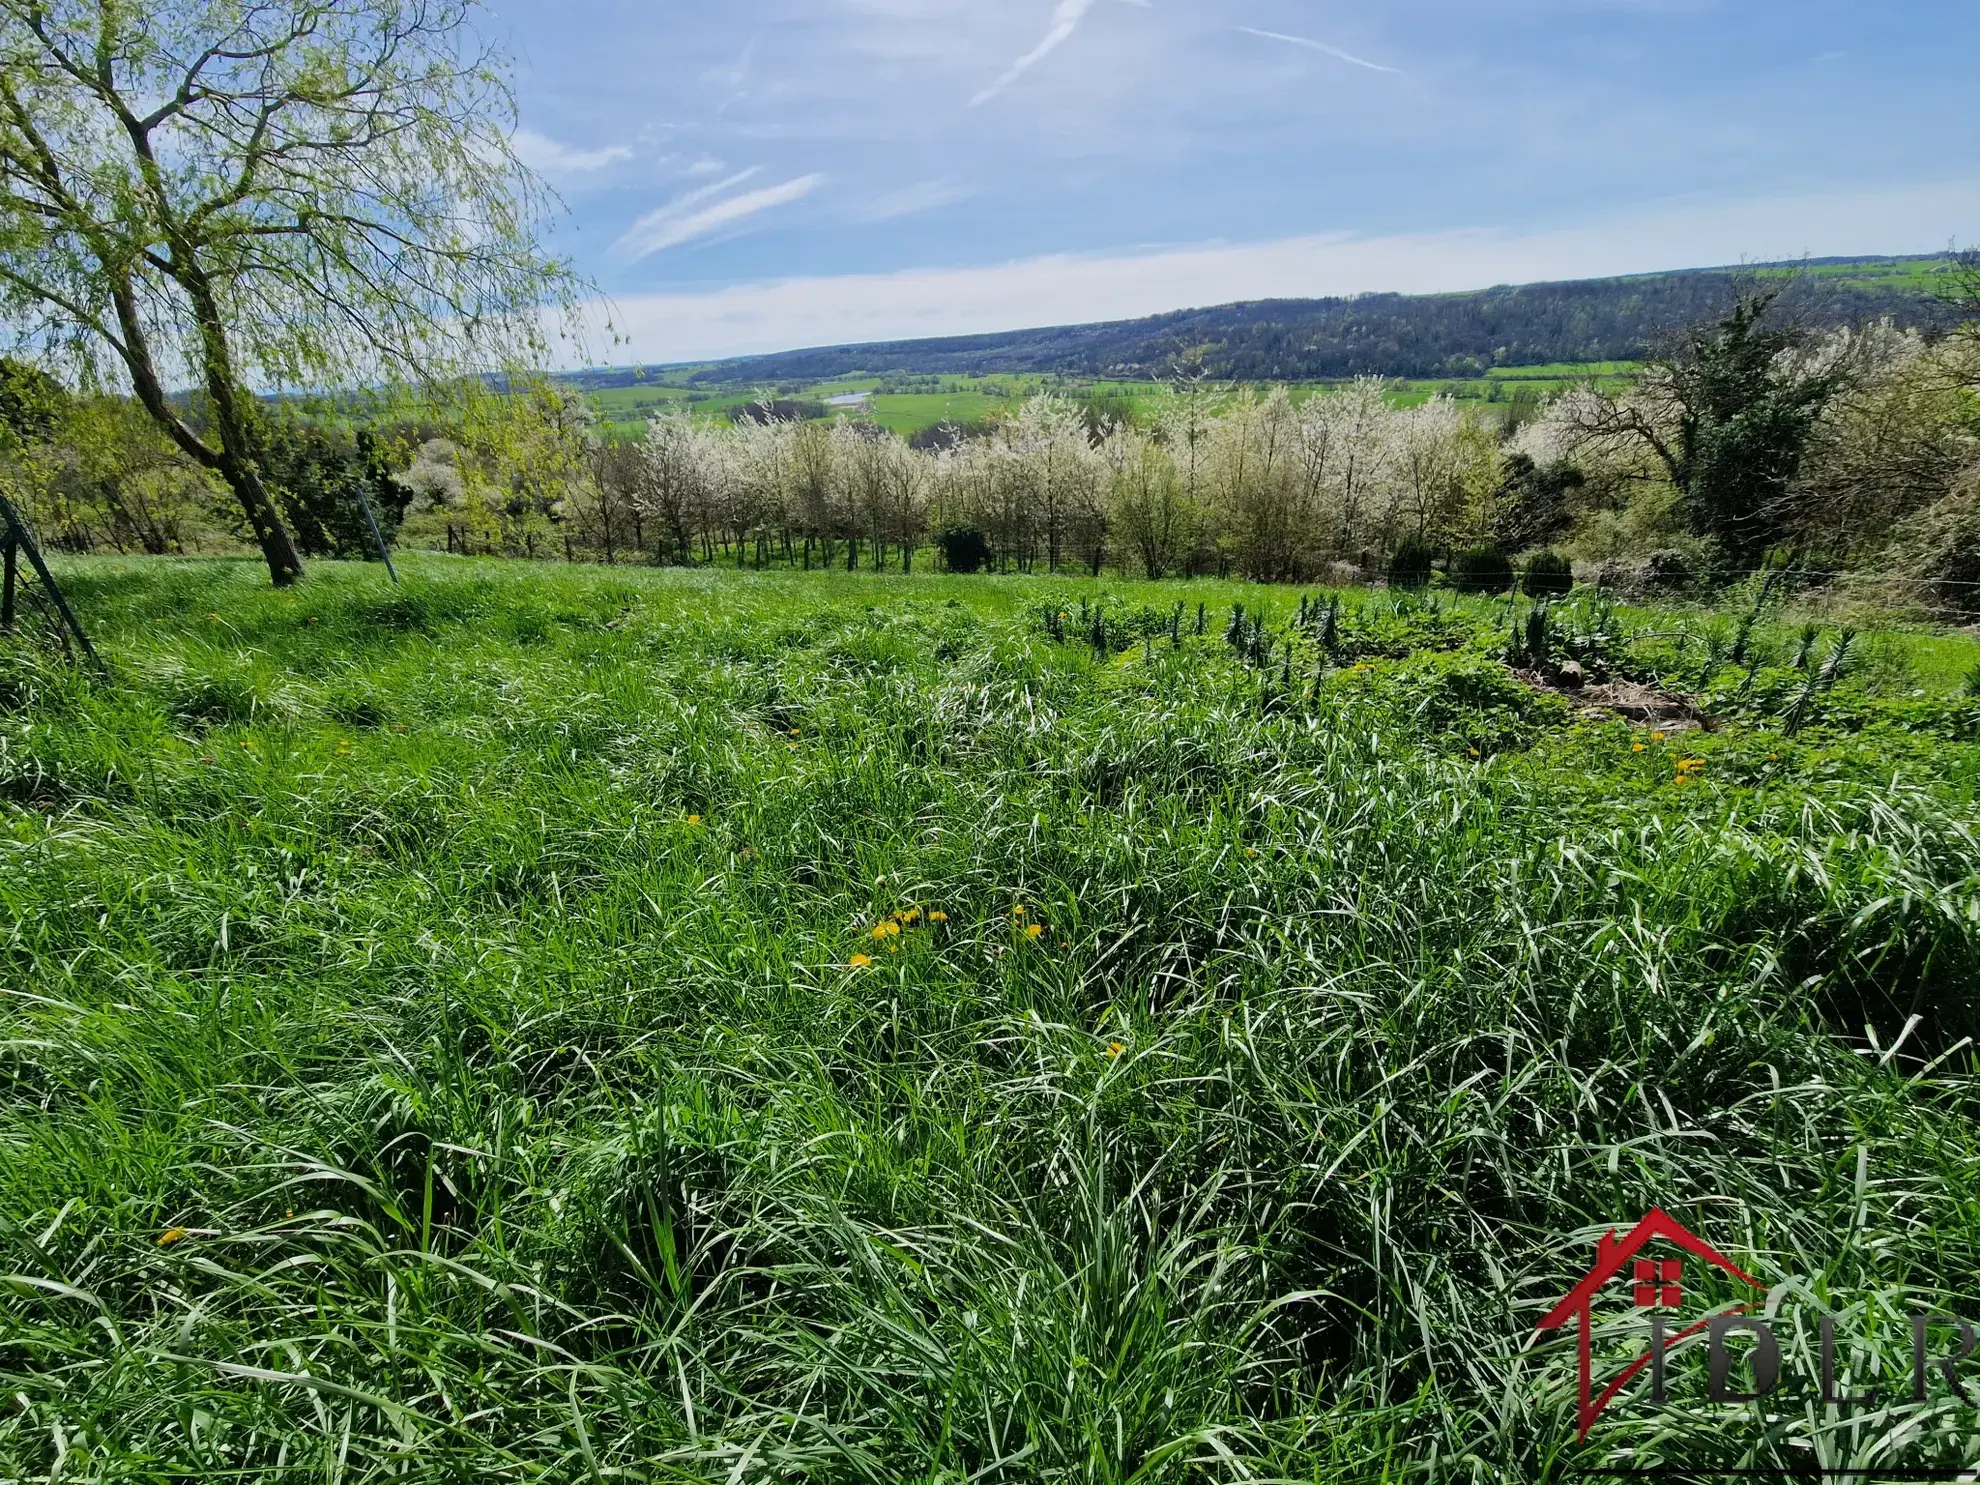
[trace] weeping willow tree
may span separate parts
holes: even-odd
[[[224,480],[237,498],[278,585],[299,577],[303,561],[256,463],[260,389],[440,385],[481,371],[541,360],[548,326],[574,309],[578,284],[568,265],[537,246],[551,198],[510,150],[515,111],[505,61],[473,36],[470,0],[0,0],[0,311],[27,350],[95,385],[121,381],[179,449]]]

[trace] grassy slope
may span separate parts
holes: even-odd
[[[1909,1339],[1862,1296],[1970,1308],[1980,1217],[1969,1056],[1921,1068],[1969,1028],[1977,943],[1974,707],[1910,692],[1894,640],[1820,715],[1865,730],[1779,736],[1764,715],[1799,679],[1763,671],[1750,723],[1689,741],[1573,721],[1495,666],[1499,614],[1392,612],[1378,595],[1349,596],[1349,655],[1314,705],[1271,706],[1217,637],[1232,599],[1290,614],[1291,596],[1233,587],[1114,587],[1119,622],[1180,599],[1211,604],[1209,637],[1109,656],[1044,639],[1031,606],[1078,583],[565,570],[408,558],[409,589],[327,563],[293,596],[265,591],[248,564],[81,562],[68,571],[120,679],[113,687],[0,651],[0,919],[10,924],[0,1016],[0,1274],[0,1477],[181,1478],[701,1478],[1153,1480],[1256,1475],[1314,1480],[1543,1478],[1652,1440],[1644,1410],[1619,1408],[1584,1455],[1572,1449],[1571,1355],[1521,1348],[1607,1224],[1663,1203],[1773,1282],[1801,1275],[1899,1377]],[[1659,1445],[1673,1458],[1782,1457],[1808,1419],[1720,1428],[1695,1404],[1698,1437]],[[1634,664],[1693,667],[1719,620],[1661,614]],[[1910,1461],[1968,1461],[1974,1415],[1943,1412]],[[1866,1021],[1886,1045],[1914,1007],[1925,1018],[1897,1059],[1863,1054]],[[1920,650],[1949,679],[1975,647],[1937,639]],[[1865,1457],[1847,1433],[1819,1446],[1830,1463]]]

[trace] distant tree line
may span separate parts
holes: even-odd
[[[1139,406],[1039,393],[978,424],[908,441],[863,419],[815,420],[807,408],[769,397],[736,420],[719,423],[672,404],[632,443],[605,441],[584,401],[543,377],[426,416],[361,417],[351,408],[267,407],[252,429],[259,468],[300,544],[311,553],[364,556],[370,547],[356,497],[363,492],[397,541],[447,552],[629,563],[912,570],[936,562],[958,571],[1130,573],[1155,578],[1219,573],[1281,583],[1421,572],[1492,573],[1553,553],[1594,574],[1707,582],[1769,565],[1883,576],[1947,608],[1980,610],[1980,261],[1966,260],[1954,281],[1956,332],[1935,339],[1882,320],[1819,333],[1788,318],[1778,284],[1738,293],[1727,310],[1674,336],[1627,390],[1582,386],[1514,424],[1442,397],[1406,407],[1383,378],[1361,378],[1313,395],[1185,381]],[[13,462],[12,478],[52,547],[155,552],[209,549],[248,537],[211,472],[179,453],[129,401],[66,395],[39,373],[9,367],[0,388],[29,386],[54,412]]]
[[[1083,377],[1168,377],[1181,373],[1242,382],[1333,380],[1368,374],[1423,379],[1476,377],[1496,367],[1636,360],[1655,353],[1669,327],[1713,318],[1751,276],[1728,272],[1686,272],[1625,279],[1516,286],[1439,297],[1378,294],[1343,299],[1263,301],[1184,311],[1139,320],[986,335],[800,351],[707,367],[694,374],[695,385],[813,383],[859,374],[983,375],[1050,374]],[[1957,324],[1955,311],[1930,290],[1887,285],[1866,274],[1815,271],[1783,274],[1783,312],[1805,327],[1824,331],[1886,317],[1933,335]]]

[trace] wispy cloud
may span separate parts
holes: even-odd
[[[827,176],[816,173],[722,199],[725,194],[761,173],[758,166],[686,194],[640,218],[614,244],[613,253],[628,262],[636,262],[655,253],[710,234],[726,226],[804,198],[826,182]]]
[[[516,155],[529,168],[544,174],[566,174],[592,172],[633,158],[634,151],[627,146],[615,145],[589,150],[570,147],[527,128],[517,131],[510,141]]]
[[[1015,62],[995,81],[971,99],[970,108],[978,107],[1001,94],[1033,67],[1070,39],[1097,0],[1058,0],[1050,27],[1038,45]]]
[[[965,200],[976,194],[974,190],[955,181],[931,180],[906,187],[872,201],[856,213],[858,220],[868,223],[878,223],[936,210]]]
[[[1258,29],[1241,25],[1237,30],[1252,36],[1312,50],[1344,62],[1379,73],[1403,76],[1401,69],[1372,62],[1332,45],[1307,37]]]

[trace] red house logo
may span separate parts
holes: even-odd
[[[1538,1333],[1554,1331],[1578,1319],[1579,1397],[1579,1437],[1583,1440],[1607,1406],[1646,1366],[1657,1365],[1659,1390],[1665,1346],[1703,1332],[1711,1322],[1703,1321],[1666,1338],[1662,1310],[1677,1310],[1682,1304],[1682,1261],[1637,1256],[1659,1239],[1690,1253],[1763,1294],[1766,1288],[1662,1210],[1654,1210],[1620,1240],[1612,1230],[1598,1242],[1596,1262],[1584,1279],[1539,1323]],[[1592,1376],[1592,1310],[1605,1288],[1630,1264],[1632,1269],[1634,1307],[1652,1312],[1653,1346],[1596,1396]]]

